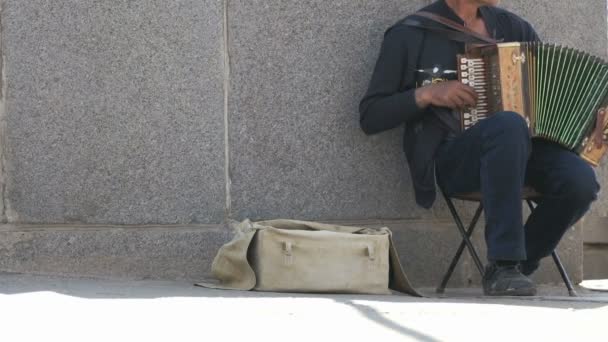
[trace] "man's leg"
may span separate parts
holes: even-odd
[[[513,112],[502,112],[482,121],[459,136],[454,140],[441,147],[436,160],[437,166],[438,181],[447,194],[481,191],[485,210],[486,225],[485,234],[490,264],[487,266],[483,281],[484,293],[488,295],[532,295],[536,293],[535,287],[532,281],[521,274],[517,268],[517,262],[526,259],[521,199],[527,161],[530,154],[530,139],[527,125],[522,117]]]
[[[458,193],[481,191],[485,213],[486,225],[485,233],[489,260],[506,260],[517,261],[526,260],[521,198],[527,161],[530,151],[530,141],[529,134],[525,121],[517,113],[504,112],[493,115],[464,132],[453,141],[442,147],[437,158],[437,166],[438,180],[448,195]]]
[[[540,259],[550,255],[557,246],[567,229],[580,220],[590,207],[591,203],[596,200],[600,187],[591,166],[575,154],[554,143],[535,139],[533,143],[532,154],[528,164],[526,175],[526,184],[531,186],[544,195],[537,207],[529,218],[525,226],[526,240],[526,248],[528,261],[522,263],[522,272],[529,275],[537,269]]]

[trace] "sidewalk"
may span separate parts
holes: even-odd
[[[396,296],[312,295],[222,291],[199,288],[187,283],[152,281],[116,281],[5,274],[0,276],[0,341],[205,341],[367,341],[608,341],[608,292],[591,292],[578,287],[580,298],[568,298],[563,288],[539,288],[539,298],[486,298],[480,296],[480,290],[448,290],[446,298],[419,298]]]

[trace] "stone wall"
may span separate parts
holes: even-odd
[[[444,265],[456,236],[447,222],[448,215],[442,202],[429,212],[416,207],[401,146],[401,128],[368,138],[358,127],[358,102],[365,91],[386,27],[430,1],[388,0],[112,0],[3,0],[1,13],[3,72],[1,117],[2,189],[2,220],[5,224],[0,233],[1,266],[12,271],[83,273],[75,269],[90,269],[89,275],[166,277],[173,273],[191,279],[206,274],[211,257],[196,258],[198,249],[215,250],[229,235],[222,227],[226,219],[265,219],[279,217],[370,224],[393,223],[400,234],[404,257],[421,285],[435,284],[439,270],[426,268],[423,263]],[[606,57],[606,1],[504,1],[504,6],[529,19],[545,39],[578,47]],[[155,246],[162,255],[154,268],[124,240],[138,236],[108,233],[73,240],[90,246],[72,246],[52,232],[74,230],[77,237],[100,225],[109,232],[126,227],[144,232],[153,224],[176,237],[191,263],[165,265],[174,245],[166,243]],[[81,255],[124,256],[111,263],[139,265],[150,272],[129,272],[126,266],[95,265],[95,258],[86,258],[88,264],[51,263],[43,267],[32,259],[58,258],[76,248]],[[576,228],[566,238],[567,262],[576,280],[582,277],[581,229]],[[608,217],[608,199],[605,191],[589,219]],[[28,262],[20,258],[29,245],[40,247]],[[472,267],[464,265],[460,284],[466,284],[473,275]],[[183,230],[205,233],[203,239],[183,239]],[[151,250],[150,239],[142,238],[141,251]],[[606,165],[597,172],[607,185]],[[107,248],[108,244],[108,239],[123,252]],[[20,234],[34,228],[37,234]]]
[[[111,223],[122,224],[220,222],[224,216],[225,204],[224,140],[223,3],[215,0],[145,1],[120,0],[112,1],[27,0],[3,2],[3,48],[7,92],[3,151],[6,186],[3,196],[6,222],[15,223]]]

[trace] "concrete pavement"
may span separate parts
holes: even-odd
[[[450,298],[417,298],[402,296],[374,296],[287,294],[209,290],[178,282],[82,279],[10,274],[2,274],[0,278],[0,341],[239,341],[527,341],[608,341],[608,293],[578,290],[582,297],[568,298],[562,288],[541,287],[537,298],[481,298],[479,290],[450,290],[445,294]]]

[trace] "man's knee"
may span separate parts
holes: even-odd
[[[486,121],[482,129],[482,142],[491,146],[501,146],[516,149],[530,153],[531,149],[531,141],[529,129],[525,119],[520,115],[514,112],[499,112],[482,121]]]
[[[492,116],[497,125],[507,130],[512,131],[521,131],[528,132],[528,126],[526,121],[524,117],[515,112],[509,111],[502,111],[504,112],[499,112]]]
[[[494,114],[487,119],[487,130],[498,135],[498,133],[504,133],[499,136],[512,139],[529,139],[529,129],[526,120],[520,115],[514,112],[509,111],[505,111]]]
[[[597,199],[598,194],[600,190],[600,186],[597,181],[594,171],[587,163],[581,162],[581,164],[576,172],[569,173],[567,177],[564,179],[562,188],[561,195],[567,198],[571,201],[582,204],[589,204]]]

